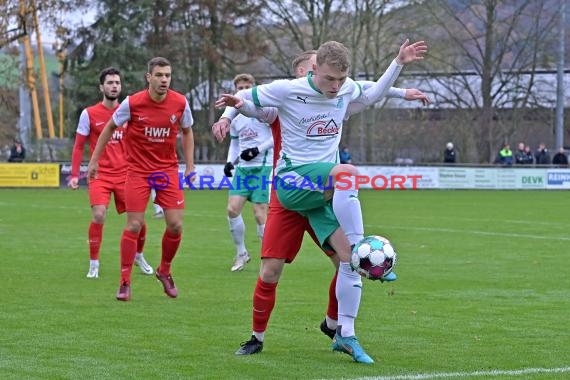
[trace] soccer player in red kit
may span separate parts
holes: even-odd
[[[156,270],[156,277],[160,281],[167,296],[175,298],[178,293],[171,275],[171,265],[181,241],[184,206],[184,193],[179,185],[178,166],[178,158],[176,152],[176,137],[181,128],[183,150],[186,160],[185,179],[194,169],[194,140],[192,130],[193,119],[187,99],[181,94],[170,89],[172,68],[170,63],[166,58],[156,57],[149,61],[145,76],[149,88],[127,97],[120,105],[101,133],[88,167],[88,179],[96,178],[99,161],[105,144],[109,141],[118,126],[128,122],[126,139],[127,165],[127,174],[125,188],[127,223],[122,235],[120,246],[121,260],[121,273],[119,289],[116,296],[118,300],[127,301],[131,298],[131,271],[136,252],[136,238],[144,222],[145,211],[152,188],[157,191],[155,202],[164,209],[166,227],[162,240],[162,253],[160,265]]]
[[[89,183],[89,196],[92,213],[92,219],[88,231],[88,237],[90,257],[90,265],[87,278],[99,278],[99,253],[102,241],[103,229],[111,194],[114,196],[116,210],[120,214],[125,213],[125,194],[124,189],[126,174],[126,160],[124,156],[125,149],[124,142],[125,128],[121,126],[114,133],[101,155],[98,178]],[[72,169],[69,185],[74,191],[78,188],[80,169],[85,144],[89,140],[90,152],[93,152],[99,136],[104,126],[119,106],[118,100],[121,90],[121,79],[119,70],[110,66],[101,72],[99,78],[99,88],[103,96],[102,101],[83,110],[80,117],[76,133],[76,138],[72,156]],[[153,269],[146,261],[142,253],[146,236],[146,226],[142,226],[137,241],[137,250],[135,261],[144,274],[153,274]]]

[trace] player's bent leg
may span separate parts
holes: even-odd
[[[322,322],[320,326],[321,331],[331,339],[333,339],[337,329],[338,325],[338,302],[336,294],[336,285],[338,274],[336,270],[334,275],[329,286],[329,298],[327,310],[325,318]],[[338,255],[335,254],[336,258],[338,262]],[[333,259],[333,265],[335,262]]]
[[[232,239],[236,248],[236,253],[231,267],[231,271],[234,272],[242,271],[247,263],[251,260],[245,245],[245,232],[246,228],[241,214],[247,198],[240,196],[233,195],[229,197],[227,209],[229,228]]]
[[[262,241],[264,234],[266,221],[267,219],[268,207],[268,203],[252,203],[254,216],[257,226],[257,235]]]
[[[335,166],[331,171],[329,175],[336,179],[333,182],[335,185],[332,203],[334,213],[337,218],[340,225],[347,237],[351,245],[357,244],[364,236],[364,231],[362,214],[360,202],[358,198],[358,185],[356,182],[357,170],[354,166],[345,164]],[[337,184],[337,180],[342,177],[344,182]]]
[[[137,265],[142,273],[146,275],[152,275],[154,272],[153,268],[148,263],[145,259],[143,252],[144,251],[144,247],[146,240],[146,223],[142,225],[142,226],[138,236],[137,243],[137,252],[135,258],[135,265]]]
[[[256,283],[253,298],[253,308],[252,315],[253,319],[252,326],[253,331],[250,340],[241,343],[240,348],[236,351],[235,355],[248,355],[261,352],[263,348],[264,335],[273,309],[275,305],[276,295],[276,290],[280,276],[282,272],[285,260],[279,259],[266,258],[262,260],[260,271],[260,275]]]
[[[162,241],[162,251],[161,262],[156,271],[156,276],[159,282],[163,285],[163,289],[166,295],[172,298],[177,298],[178,292],[171,274],[171,264],[176,254],[181,241],[183,209],[165,209],[165,215],[166,227]]]
[[[131,281],[131,274],[132,268],[136,254],[139,233],[141,228],[144,223],[144,213],[140,212],[127,212],[127,224],[123,232],[120,243],[121,265],[121,271],[120,286],[117,295],[117,299],[123,301],[128,301],[131,296],[131,291],[130,287]]]
[[[241,212],[245,203],[248,199],[244,197],[236,195],[229,195],[228,204],[227,208],[229,228],[236,250],[234,261],[231,267],[231,271],[234,272],[240,271],[244,269],[246,263],[250,262],[250,257],[245,246],[245,224],[242,217]]]
[[[333,234],[328,238],[329,243],[338,254],[340,259],[339,270],[336,285],[336,292],[338,300],[338,323],[337,332],[333,341],[332,350],[349,354],[355,362],[366,363],[373,363],[373,361],[361,347],[355,334],[354,325],[354,321],[357,316],[360,303],[362,286],[361,276],[352,270],[349,263],[351,251],[348,241],[341,228],[337,228]]]
[[[103,234],[103,229],[106,213],[106,205],[92,205],[92,220],[89,226],[88,233],[90,263],[88,272],[86,276],[88,278],[96,279],[99,275],[99,255]]]

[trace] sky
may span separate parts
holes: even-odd
[[[73,28],[80,26],[86,26],[91,24],[95,19],[96,9],[85,11],[86,10],[66,13],[61,16],[64,24]],[[41,22],[41,14],[40,16],[40,30],[42,43],[45,49],[51,50],[53,43],[56,39],[55,31],[55,27]],[[12,19],[13,23],[10,24],[9,29],[16,28],[17,26],[17,19]],[[36,36],[34,32],[31,35],[32,44],[36,45]]]

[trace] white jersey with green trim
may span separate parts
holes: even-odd
[[[282,146],[280,156],[277,165],[277,170],[290,165],[298,165],[321,162],[338,162],[337,150],[341,139],[343,122],[349,103],[359,97],[362,91],[359,85],[348,77],[335,98],[329,99],[319,91],[312,79],[312,74],[302,78],[291,80],[278,80],[266,85],[257,86],[252,89],[253,102],[259,107],[277,107],[281,128]]]
[[[239,166],[244,167],[248,167],[271,166],[273,157],[273,138],[271,130],[268,124],[261,122],[254,118],[250,118],[240,114],[231,122],[230,129],[230,139],[238,139],[239,145],[239,153],[247,149],[256,147],[260,149],[260,153],[253,159],[249,161],[240,160]]]

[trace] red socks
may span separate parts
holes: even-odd
[[[124,229],[121,239],[120,247],[121,263],[121,284],[125,283],[130,284],[131,272],[135,257],[136,256],[137,244],[139,233],[132,232]]]
[[[162,275],[166,275],[170,274],[171,266],[172,261],[176,254],[181,241],[181,234],[175,235],[166,230],[163,235],[162,244],[162,254],[160,266],[158,272]]]
[[[338,271],[336,271],[333,277],[329,286],[329,299],[327,311],[327,316],[332,319],[338,320],[338,303],[336,295],[336,284],[338,273]]]
[[[137,241],[137,253],[141,253],[143,252],[146,238],[146,224],[147,223],[143,224],[139,233]]]
[[[99,260],[99,253],[101,245],[102,239],[103,228],[103,224],[99,224],[91,222],[89,226],[88,235],[90,258],[92,260]]]
[[[253,331],[258,332],[263,332],[266,330],[268,322],[276,301],[276,291],[277,283],[266,283],[261,280],[261,278],[258,278],[254,292],[253,301]]]

